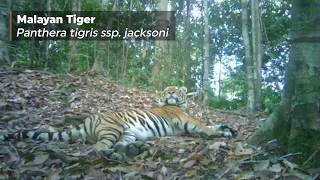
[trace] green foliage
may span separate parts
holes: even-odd
[[[245,102],[239,99],[235,99],[229,100],[225,97],[209,96],[209,106],[217,109],[234,110],[238,109],[244,106],[245,106]]]
[[[279,92],[275,92],[272,88],[268,87],[263,89],[262,90],[263,108],[265,112],[269,114],[274,111],[281,99],[280,93]]]

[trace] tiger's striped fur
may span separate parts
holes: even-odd
[[[182,87],[178,88],[177,86],[169,86],[165,88],[165,90],[161,93],[161,97],[159,98],[158,105],[160,107],[167,105],[172,105],[177,106],[183,109],[186,109],[187,107],[187,89],[186,87]]]
[[[171,105],[164,105],[166,106],[151,109],[149,110],[132,110],[120,112],[101,113],[93,115],[85,119],[84,123],[78,127],[58,132],[53,132],[23,131],[12,134],[7,134],[1,138],[5,140],[30,138],[36,140],[53,141],[66,141],[78,139],[82,139],[87,142],[93,143],[96,150],[106,150],[113,147],[115,145],[125,146],[137,140],[145,140],[152,137],[159,137],[184,134],[194,134],[214,137],[231,136],[230,131],[226,131],[222,128],[210,128],[200,121],[195,119],[188,115],[177,106]]]

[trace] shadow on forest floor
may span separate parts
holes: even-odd
[[[273,141],[266,145],[265,150],[247,145],[246,141],[254,131],[256,125],[255,120],[249,120],[238,113],[221,112],[202,107],[190,100],[188,109],[188,113],[210,124],[217,123],[228,124],[239,131],[237,138],[231,139],[222,138],[212,139],[205,139],[194,137],[166,137],[146,142],[151,146],[140,154],[133,156],[124,156],[118,153],[118,157],[95,154],[90,151],[90,146],[79,143],[70,144],[59,142],[44,143],[32,141],[22,141],[0,142],[0,179],[14,178],[21,179],[90,179],[122,179],[254,179],[273,179],[283,177],[301,179],[311,179],[308,173],[298,168],[290,159],[298,154],[291,154],[281,157],[278,153],[277,144]],[[102,78],[92,78],[86,75],[77,76],[67,75],[55,75],[44,71],[23,70],[0,67],[0,129],[13,132],[19,129],[30,129],[39,128],[45,129],[69,127],[75,124],[79,124],[88,113],[117,111],[135,108],[147,109],[153,107],[157,97],[157,93],[125,88]]]

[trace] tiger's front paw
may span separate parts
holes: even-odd
[[[224,137],[227,137],[232,138],[237,136],[237,131],[231,127],[227,125],[220,125],[219,130],[223,131],[224,135]]]
[[[112,148],[113,149],[99,150],[95,149],[97,148],[92,148],[92,151],[88,154],[90,155],[109,160],[116,162],[121,162],[125,163],[127,159],[125,154],[117,152],[118,151],[114,151],[116,150]]]
[[[237,131],[230,127],[231,126],[225,125],[216,125],[212,126],[209,126],[209,128],[210,128],[217,132],[217,134],[221,136],[230,138],[238,136],[237,135]]]
[[[232,138],[233,136],[233,134],[232,133],[228,131],[224,131],[223,133],[223,137]]]
[[[149,149],[150,145],[147,144],[143,141],[136,141],[134,142],[129,144],[125,144],[119,143],[115,146],[116,151],[123,153],[130,157],[136,156],[137,155]]]

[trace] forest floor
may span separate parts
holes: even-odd
[[[264,120],[263,115],[250,120],[240,112],[218,111],[201,106],[189,99],[187,113],[209,124],[227,124],[238,131],[238,137],[231,139],[222,138],[210,139],[205,139],[198,137],[189,137],[185,136],[160,138],[146,142],[150,147],[138,155],[132,156],[125,156],[121,154],[106,156],[92,152],[90,146],[82,143],[69,144],[61,142],[36,142],[31,140],[4,142],[0,142],[0,179],[7,179],[11,178],[20,179],[257,179],[273,179],[280,178],[311,179],[310,172],[306,172],[291,161],[297,154],[280,155],[276,141],[271,141],[262,148],[253,147],[247,144],[246,140],[253,134],[256,127],[256,122]],[[92,77],[86,74],[78,76],[72,75],[55,75],[45,71],[23,70],[0,67],[0,131],[14,132],[20,129],[45,129],[69,127],[80,123],[89,113],[118,111],[135,108],[147,109],[156,106],[157,93],[126,88],[104,78]]]

